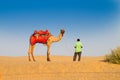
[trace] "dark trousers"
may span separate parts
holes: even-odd
[[[73,61],[76,61],[77,54],[78,56],[78,61],[80,61],[81,57],[81,53],[83,52],[75,52],[73,57]]]

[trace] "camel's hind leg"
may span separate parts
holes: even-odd
[[[30,56],[31,52],[31,45],[29,45],[28,54],[28,58],[30,62],[31,60]]]
[[[34,62],[35,60],[33,53],[35,46],[36,45],[30,45],[29,47],[28,54],[28,58],[30,62],[31,60],[30,55],[30,53]]]

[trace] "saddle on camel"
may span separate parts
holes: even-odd
[[[47,30],[46,31],[40,30],[39,31],[35,30],[33,34],[31,36],[30,40],[30,44],[33,45],[36,43],[41,43],[46,44],[49,37],[53,35]]]

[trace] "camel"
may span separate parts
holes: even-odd
[[[47,61],[52,61],[50,60],[50,48],[52,43],[60,41],[62,38],[65,32],[65,30],[63,29],[60,30],[60,34],[58,36],[54,36],[52,34],[48,32],[48,30],[45,31],[42,31],[40,30],[40,31],[34,31],[34,33],[30,36],[30,40],[29,41],[30,43],[29,43],[29,49],[28,49],[28,59],[29,59],[29,61],[31,61],[31,59],[30,56],[32,56],[33,61],[36,61],[33,54],[33,51],[34,51],[35,45],[37,43],[45,44],[47,46]],[[46,36],[46,35],[48,35]],[[40,32],[41,32],[41,33]],[[42,35],[41,34],[42,34]],[[40,35],[41,35],[41,36]],[[42,40],[43,39],[43,40]]]

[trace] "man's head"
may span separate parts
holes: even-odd
[[[79,37],[77,40],[78,41],[80,41]]]

